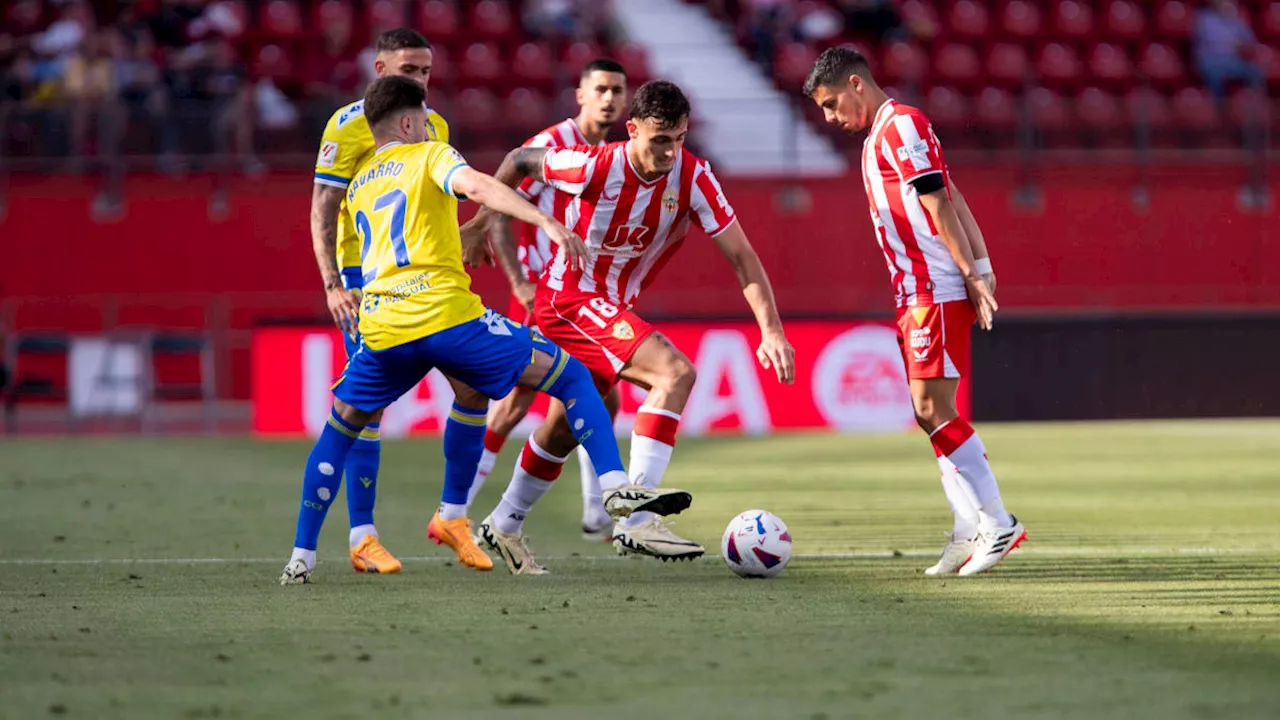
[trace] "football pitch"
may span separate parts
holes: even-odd
[[[335,502],[322,538],[314,585],[282,588],[276,582],[290,549],[306,445],[231,438],[7,439],[0,447],[0,716],[107,718],[852,718],[1276,718],[1280,702],[1280,421],[980,425],[1008,505],[1027,524],[1029,541],[990,575],[970,579],[925,577],[921,571],[935,560],[950,522],[930,447],[920,434],[877,436],[794,435],[759,438],[682,439],[665,484],[690,489],[695,502],[674,527],[718,553],[720,533],[735,513],[757,507],[773,511],[789,524],[797,556],[777,580],[739,580],[715,557],[681,565],[614,556],[611,547],[578,538],[580,503],[575,461],[525,526],[533,546],[553,574],[535,578],[469,571],[424,536],[441,484],[441,446],[432,440],[386,443],[377,518],[383,541],[406,562],[400,576],[358,576],[347,564],[345,497]],[[520,443],[512,441],[472,514],[476,521],[496,503]]]

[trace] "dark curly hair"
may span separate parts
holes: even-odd
[[[380,34],[376,42],[376,52],[392,52],[408,48],[424,48],[431,49],[432,45],[422,34],[410,28],[401,28],[388,30]]]
[[[865,56],[853,48],[845,47],[834,47],[826,50],[819,56],[804,83],[803,92],[805,96],[812,97],[819,87],[844,87],[850,75],[856,74],[867,80],[871,80],[869,64]]]
[[[364,98],[364,115],[370,127],[375,127],[385,119],[400,111],[421,108],[426,98],[425,90],[420,84],[409,78],[400,76],[388,76],[377,79],[369,85]]]
[[[689,101],[680,88],[673,83],[661,80],[655,80],[646,83],[637,90],[632,102],[630,118],[637,121],[649,118],[655,119],[661,129],[669,129],[678,125],[681,120],[689,116],[691,110]]]

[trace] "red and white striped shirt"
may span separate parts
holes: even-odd
[[[619,142],[599,147],[583,146],[551,150],[543,160],[543,176],[548,184],[574,197],[566,209],[565,224],[583,238],[590,253],[585,269],[570,268],[562,250],[557,249],[555,259],[540,281],[552,290],[602,295],[615,304],[629,306],[674,254],[694,219],[713,238],[731,226],[736,217],[708,163],[683,149],[670,173],[648,183],[641,179],[627,157],[627,142]]]
[[[518,258],[530,280],[536,280],[551,261],[555,248],[546,233],[538,227],[521,223],[521,228],[518,240]],[[573,197],[556,191],[553,187],[526,177],[517,190],[541,210],[563,224],[565,221],[564,213]],[[570,147],[589,144],[572,117],[546,129],[526,141],[523,147]],[[602,146],[606,142],[597,143]]]
[[[967,299],[963,277],[924,207],[912,182],[927,175],[940,173],[949,190],[949,175],[941,146],[927,117],[919,110],[890,99],[878,110],[863,148],[862,171],[873,224],[890,273],[898,307],[910,307]]]

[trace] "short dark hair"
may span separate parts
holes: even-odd
[[[833,47],[824,51],[819,57],[805,80],[803,91],[805,96],[812,97],[819,87],[843,87],[850,76],[856,74],[871,82],[870,65],[865,56],[855,49],[848,47]]]
[[[401,28],[388,30],[379,35],[376,44],[377,53],[392,52],[408,48],[422,48],[431,49],[432,45],[422,34],[410,28]]]
[[[660,128],[667,129],[677,126],[681,120],[688,117],[691,111],[690,104],[686,96],[678,86],[668,81],[654,80],[644,84],[638,89],[632,102],[630,118],[637,121],[652,117],[657,120]]]
[[[398,112],[422,107],[426,98],[425,89],[417,82],[404,76],[386,76],[376,80],[367,88],[364,100],[364,116],[371,128],[378,126],[382,121]]]
[[[580,79],[585,78],[592,73],[596,71],[626,75],[626,71],[622,65],[614,59],[606,57],[601,57],[593,60],[585,65],[580,75]]]

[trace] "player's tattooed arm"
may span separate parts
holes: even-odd
[[[769,277],[758,256],[738,221],[734,220],[728,227],[714,238],[720,250],[733,266],[744,294],[761,330],[763,340],[757,351],[757,359],[765,369],[773,368],[779,381],[788,384],[794,382],[794,350],[786,337]]]
[[[521,147],[513,150],[505,157],[495,176],[501,182],[511,187],[515,187],[525,178],[531,178],[536,181],[541,182],[545,181],[542,164],[549,148]]]
[[[464,195],[474,202],[494,212],[509,216],[540,228],[546,233],[551,241],[565,250],[568,260],[576,267],[582,267],[585,263],[586,249],[582,239],[553,218],[540,210],[519,195],[512,187],[470,167],[458,169],[451,183],[454,194]]]
[[[344,194],[342,189],[317,183],[313,188],[310,216],[310,221],[313,249],[326,294],[326,301],[336,325],[345,333],[353,337],[357,331],[359,302],[355,294],[344,288],[337,262],[337,225],[341,202]]]

